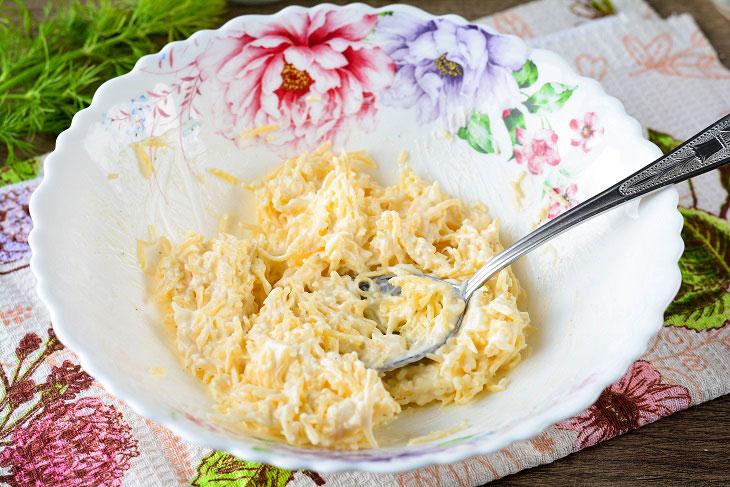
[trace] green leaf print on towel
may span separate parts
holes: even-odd
[[[649,128],[648,129],[648,136],[649,140],[660,148],[664,154],[668,153],[670,151],[675,148],[682,143],[682,141],[673,137],[668,134]]]
[[[726,165],[718,169],[718,173],[720,178],[720,183],[727,193],[725,200],[720,209],[719,213],[719,217],[727,219],[729,215],[728,214],[730,211],[730,165]]]
[[[192,487],[283,487],[291,481],[295,472],[264,464],[245,461],[224,452],[214,451],[202,459],[197,469],[197,474],[191,481]],[[320,486],[325,484],[324,479],[315,472],[305,470],[299,472],[310,478],[314,485]]]
[[[277,468],[264,464],[244,461],[227,453],[215,451],[203,458],[198,468],[197,475],[190,483],[195,487],[282,487],[286,485],[293,475],[291,471]]]
[[[679,262],[682,275],[682,284],[677,295],[665,312],[665,325],[681,326],[697,330],[722,327],[730,317],[730,294],[728,290],[730,279],[730,223],[726,220],[719,218],[701,210],[695,209],[680,208],[685,223],[682,232],[682,237],[685,243],[685,250]]]

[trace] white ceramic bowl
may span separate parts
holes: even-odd
[[[649,338],[661,328],[663,312],[681,283],[677,262],[682,250],[676,191],[668,189],[643,199],[642,203],[601,216],[532,253],[515,266],[535,328],[528,338],[531,352],[509,377],[511,383],[504,392],[481,395],[469,405],[443,407],[436,405],[408,410],[379,434],[381,448],[354,452],[295,448],[227,430],[207,420],[212,402],[199,383],[181,368],[154,304],[149,303],[136,249],[137,239],[148,240],[148,226],[175,239],[189,229],[213,235],[220,213],[242,213],[235,205],[240,190],[206,172],[213,166],[248,182],[278,166],[282,156],[313,149],[328,137],[347,149],[366,149],[381,165],[376,177],[392,182],[399,153],[406,150],[417,174],[440,183],[450,193],[467,200],[482,200],[501,221],[503,242],[508,245],[532,229],[549,208],[548,218],[593,194],[661,155],[659,149],[643,138],[639,124],[594,81],[578,76],[558,55],[542,50],[529,51],[519,38],[499,36],[455,16],[436,17],[402,4],[376,9],[358,3],[347,7],[287,8],[275,15],[238,17],[216,31],[203,31],[139,60],[132,72],[101,85],[90,107],[78,113],[47,160],[45,178],[29,204],[35,226],[30,236],[32,267],[59,338],[77,353],[82,366],[110,391],[145,416],[163,424],[185,438],[254,461],[325,472],[349,469],[389,473],[495,451],[585,409],[642,354]],[[156,172],[148,180],[143,174],[131,144],[152,136],[165,138],[165,148],[150,148]],[[409,448],[406,439],[459,425],[466,419],[469,427],[448,437]],[[253,139],[240,139],[239,131],[276,123],[280,129]],[[518,204],[513,182],[520,179],[524,196]],[[151,366],[165,368],[164,378],[149,374]],[[461,130],[472,112],[478,114]]]

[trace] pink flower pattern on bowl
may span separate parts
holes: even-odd
[[[395,71],[395,64],[382,49],[364,39],[374,29],[378,18],[376,14],[364,14],[356,9],[320,10],[301,12],[271,22],[249,23],[244,30],[233,31],[209,44],[195,61],[200,70],[202,94],[208,89],[222,90],[223,96],[214,106],[214,116],[227,136],[237,138],[240,131],[266,125],[277,125],[280,129],[276,134],[276,145],[290,145],[297,151],[335,138],[344,121],[352,120],[361,125],[373,126],[375,117],[374,93],[390,85]]]
[[[577,191],[577,184],[571,184],[565,187],[553,187],[551,190],[561,198],[550,198],[551,203],[548,209],[547,218],[550,219],[554,218],[561,214],[565,211],[577,205],[578,201],[574,198]]]
[[[557,148],[558,137],[557,133],[549,129],[540,129],[530,132],[524,129],[518,127],[515,131],[518,144],[514,146],[514,155],[515,159],[518,164],[526,164],[529,172],[534,175],[542,174],[544,166],[557,166],[560,162],[560,157]]]
[[[577,119],[572,119],[569,124],[570,128],[577,133],[571,140],[571,145],[577,147],[581,147],[583,151],[587,153],[592,149],[591,145],[594,141],[597,135],[602,135],[604,131],[604,128],[597,125],[597,115],[593,112],[587,112],[584,116],[582,122]]]

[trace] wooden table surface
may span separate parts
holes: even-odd
[[[667,485],[730,485],[730,449],[730,396],[725,396],[678,413],[619,437],[571,455],[554,463],[523,471],[491,483],[489,487],[549,485],[620,485],[624,486]],[[726,65],[730,66],[730,22],[720,15],[709,0],[648,0],[663,17],[680,12],[688,12],[694,16]],[[434,14],[455,13],[472,20],[525,2],[518,0],[420,0],[412,1],[402,0]],[[231,17],[248,13],[273,13],[290,4],[311,6],[322,2],[314,0],[297,0],[250,6],[236,5],[231,7]],[[397,2],[384,0],[359,0],[374,6],[381,6]],[[328,0],[336,4],[351,3],[343,0]]]

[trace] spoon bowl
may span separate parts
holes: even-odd
[[[449,338],[455,334],[459,329],[466,310],[466,306],[468,302],[465,293],[465,283],[454,284],[453,282],[443,280],[431,275],[424,274],[419,276],[449,285],[451,287],[453,295],[458,299],[464,301],[464,310],[459,314],[454,322],[454,326],[445,334],[440,337],[436,337],[432,344],[413,350],[408,350],[409,354],[405,355],[392,357],[384,363],[380,364],[370,364],[365,358],[361,358],[369,368],[373,368],[379,372],[385,372],[396,369],[424,358],[436,351],[447,342]],[[389,274],[376,277],[370,280],[374,284],[376,288],[375,292],[382,295],[400,296],[401,292],[400,286],[395,285],[390,281],[395,275]],[[369,283],[362,281],[359,285],[361,290],[365,291],[369,291]]]

